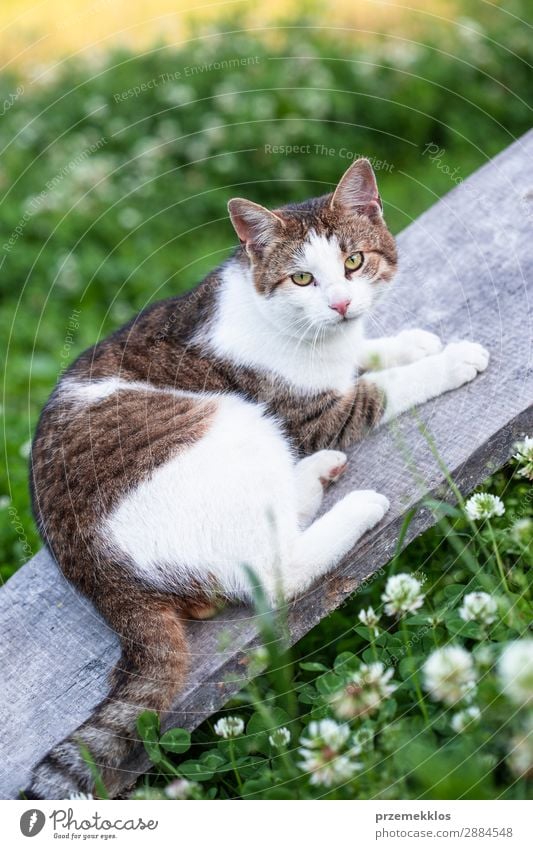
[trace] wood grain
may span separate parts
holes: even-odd
[[[482,342],[493,354],[489,369],[472,384],[440,398],[372,435],[352,449],[348,473],[327,496],[325,508],[350,489],[371,487],[388,495],[392,508],[381,526],[367,535],[334,573],[312,588],[288,609],[291,638],[295,642],[391,559],[404,516],[428,493],[444,494],[444,477],[419,427],[424,423],[463,493],[469,491],[509,458],[515,440],[533,429],[530,282],[533,275],[533,135],[532,131],[438,202],[400,235],[400,275],[390,296],[379,309],[379,336],[414,326],[432,330],[446,340],[464,338]],[[81,598],[63,578],[49,555],[43,550],[14,575],[0,592],[2,718],[0,724],[0,798],[13,798],[27,784],[34,764],[56,743],[84,721],[107,690],[107,676],[119,656],[118,641],[87,600]],[[191,624],[192,672],[165,723],[192,728],[221,706],[246,681],[248,652],[258,639],[253,613],[244,607],[224,611],[215,621]],[[427,509],[419,509],[409,528],[406,543],[435,521]],[[124,775],[125,787],[149,765],[142,755],[132,761]],[[414,192],[427,191],[406,174]]]

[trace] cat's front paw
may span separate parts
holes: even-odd
[[[387,497],[373,490],[355,490],[347,494],[343,500],[346,510],[351,513],[354,521],[358,527],[359,535],[372,528],[382,520],[389,508],[390,503]]]
[[[487,368],[490,356],[488,351],[481,344],[465,341],[449,343],[443,351],[446,367],[446,378],[452,388],[457,388],[471,381],[481,372]]]
[[[398,365],[406,365],[424,358],[441,352],[443,345],[439,337],[431,332],[420,329],[410,329],[400,332],[396,338],[397,346],[395,359]]]

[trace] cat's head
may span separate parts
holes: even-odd
[[[383,219],[381,202],[373,170],[368,160],[359,158],[346,172],[333,193],[298,204],[291,204],[271,211],[251,201],[239,198],[230,200],[228,206],[230,217],[252,270],[258,305],[277,323],[292,328],[296,335],[322,328],[344,327],[367,312],[392,279],[396,269],[397,257],[395,242]]]

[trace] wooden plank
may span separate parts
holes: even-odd
[[[350,489],[373,487],[389,496],[392,507],[381,527],[368,534],[335,572],[315,586],[289,608],[291,639],[296,641],[356,589],[360,582],[388,562],[394,550],[404,515],[427,492],[439,492],[444,478],[417,424],[425,422],[442,456],[464,493],[470,490],[509,458],[514,441],[533,427],[533,377],[531,365],[531,317],[528,308],[528,282],[533,274],[533,131],[447,195],[399,236],[401,270],[395,288],[378,313],[381,335],[414,325],[437,331],[445,340],[465,338],[484,343],[492,353],[491,367],[470,385],[427,404],[416,416],[409,414],[354,447],[348,473],[326,498],[324,509]],[[15,574],[0,592],[2,720],[0,727],[0,797],[13,798],[28,782],[32,766],[57,742],[83,722],[107,690],[107,675],[119,656],[117,639],[86,599],[81,598],[63,578],[47,553],[42,551]],[[192,671],[166,722],[192,728],[219,707],[246,681],[246,655],[257,639],[253,615],[248,608],[231,608],[214,621],[190,624]],[[420,509],[409,529],[406,542],[433,524],[431,515]],[[125,786],[149,766],[143,754],[132,760]],[[412,191],[422,189],[413,181]]]

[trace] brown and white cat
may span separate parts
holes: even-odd
[[[421,330],[407,330],[392,338],[365,340],[362,320],[379,296],[389,287],[396,268],[396,245],[385,224],[373,170],[366,159],[355,161],[332,194],[272,211],[242,198],[229,201],[229,214],[241,244],[232,256],[186,296],[156,303],[104,341],[82,354],[60,381],[42,413],[32,450],[32,485],[34,508],[40,531],[66,577],[93,602],[120,637],[123,651],[108,696],[82,725],[36,766],[27,797],[55,799],[93,790],[93,780],[77,746],[83,742],[98,765],[111,794],[116,793],[118,771],[135,745],[137,716],[142,709],[168,709],[188,665],[183,619],[208,614],[215,600],[249,600],[250,588],[243,564],[249,564],[274,599],[278,586],[290,599],[332,568],[388,510],[388,498],[371,490],[351,492],[315,521],[324,486],[341,475],[347,461],[343,450],[371,428],[420,403],[472,380],[488,364],[488,353],[479,345],[464,341],[443,346],[435,335]],[[378,361],[383,369],[357,375]]]

